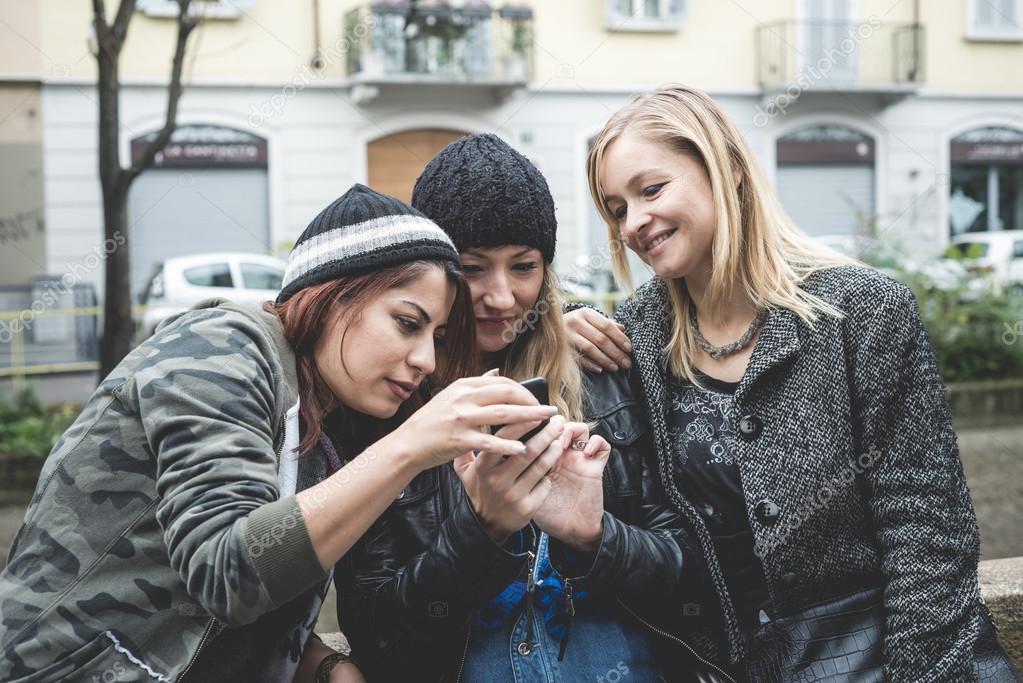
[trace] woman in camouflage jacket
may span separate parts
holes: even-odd
[[[0,680],[13,682],[88,681],[273,681],[316,680],[362,681],[353,664],[324,669],[338,658],[311,634],[334,564],[417,474],[474,448],[520,454],[523,445],[481,432],[481,424],[538,420],[553,413],[510,379],[476,377],[455,381],[423,407],[418,386],[435,368],[435,345],[442,334],[454,348],[473,348],[471,308],[451,241],[434,223],[400,202],[357,185],[313,220],[292,251],[278,303],[256,306],[211,299],[162,325],[155,335],[132,351],[104,380],[50,454],[0,580]],[[354,438],[333,444],[349,456],[344,468],[327,456],[327,425]],[[467,360],[446,369],[449,376],[461,376],[472,364]],[[388,432],[391,418],[405,423]]]

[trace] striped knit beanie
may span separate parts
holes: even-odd
[[[557,224],[554,202],[546,181],[534,164],[494,134],[479,134],[462,138],[448,145],[427,165],[415,184],[411,205],[432,219],[450,235],[459,251],[475,247],[494,247],[517,244],[538,248],[547,264],[554,260]]]
[[[288,258],[282,289],[276,301],[281,304],[301,289],[337,278],[364,274],[376,270],[418,260],[440,260],[459,265],[458,254],[450,238],[432,221],[405,203],[360,184],[356,184],[342,196],[334,201],[315,217],[299,238]]]

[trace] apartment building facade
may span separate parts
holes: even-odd
[[[584,278],[607,266],[604,232],[586,189],[584,162],[589,142],[610,114],[638,93],[672,81],[695,85],[715,96],[742,129],[787,208],[803,229],[818,235],[875,235],[919,254],[937,254],[960,231],[1023,229],[1023,0],[768,0],[733,2],[702,0],[577,0],[519,3],[304,0],[284,4],[258,0],[196,0],[205,17],[190,46],[177,134],[154,168],[139,176],[129,202],[134,289],[142,288],[155,262],[170,256],[216,250],[269,252],[286,250],[316,212],[356,181],[405,198],[424,163],[446,143],[464,133],[495,131],[534,160],[548,178],[559,210],[559,272]],[[88,4],[39,0],[37,21],[42,28],[29,66],[11,66],[8,41],[0,41],[0,83],[37,89],[42,182],[39,263],[58,275],[103,243],[97,172],[95,73]],[[173,36],[174,1],[140,0],[122,61],[122,149],[125,160],[161,126]],[[20,257],[5,245],[0,263],[5,274]],[[102,268],[84,274],[102,294]]]

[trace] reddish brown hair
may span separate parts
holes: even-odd
[[[475,334],[475,325],[469,289],[460,271],[452,263],[439,261],[415,261],[358,276],[340,278],[302,289],[282,303],[265,302],[264,308],[278,317],[282,324],[284,336],[295,352],[302,414],[306,429],[299,445],[299,454],[306,455],[318,442],[327,413],[334,396],[316,367],[314,352],[318,342],[334,322],[338,311],[342,317],[337,321],[347,326],[357,321],[367,305],[385,291],[406,285],[432,267],[440,268],[455,287],[455,297],[449,317],[443,344],[448,350],[442,364],[438,355],[437,371],[429,378],[430,387],[442,387],[461,377],[478,373]],[[402,421],[423,405],[422,397],[417,392],[400,407],[395,417],[386,421],[377,421],[367,429],[362,425],[346,424],[351,433],[383,432],[385,427]],[[342,415],[342,422],[351,423]]]

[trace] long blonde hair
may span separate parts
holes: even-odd
[[[582,378],[577,356],[568,341],[562,310],[564,303],[559,291],[556,276],[549,264],[545,264],[543,282],[534,308],[527,315],[500,368],[501,374],[519,381],[538,376],[546,377],[550,390],[551,404],[558,407],[560,415],[571,421],[583,421]]]
[[[717,219],[712,245],[712,271],[704,307],[710,317],[719,316],[738,289],[757,308],[786,308],[812,326],[820,314],[841,317],[841,311],[799,287],[803,280],[820,269],[853,264],[857,262],[816,243],[794,225],[760,171],[742,135],[715,102],[703,92],[683,85],[671,84],[636,98],[612,116],[594,140],[586,163],[590,192],[607,226],[615,277],[632,291],[631,274],[618,222],[610,212],[600,186],[599,169],[608,146],[628,129],[698,160],[708,176]],[[671,335],[664,351],[673,374],[696,382],[693,369],[694,339],[688,324],[690,300],[683,278],[666,282],[674,316]],[[734,179],[736,173],[741,178],[737,186]]]

